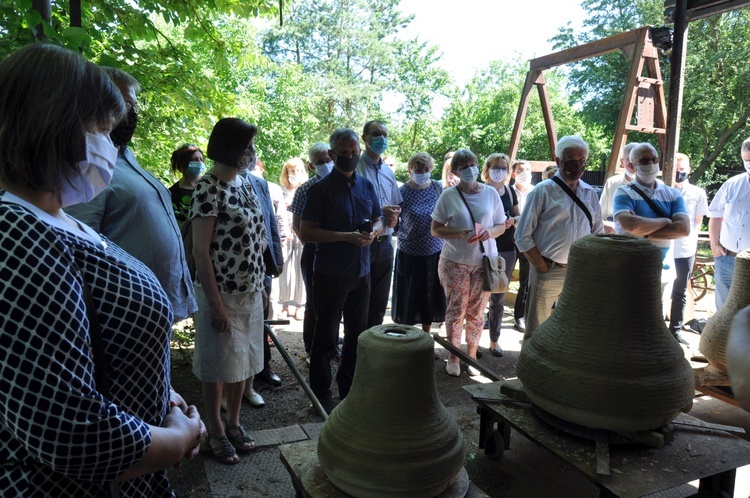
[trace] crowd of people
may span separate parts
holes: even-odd
[[[19,50],[0,63],[0,282],[0,341],[0,413],[1,494],[87,496],[173,496],[164,470],[196,455],[204,439],[219,462],[233,464],[256,443],[240,421],[242,399],[257,407],[266,403],[252,387],[256,380],[279,386],[282,380],[270,369],[270,346],[264,321],[278,302],[280,315],[302,320],[311,389],[327,412],[336,409],[331,362],[340,361],[336,377],[339,401],[347,397],[355,373],[357,338],[368,328],[382,324],[390,301],[392,321],[430,331],[434,323],[444,323],[448,340],[476,360],[483,328],[489,327],[490,355],[503,356],[499,343],[506,295],[483,291],[482,255],[503,257],[508,279],[518,263],[520,280],[512,317],[526,341],[553,312],[564,283],[571,244],[588,234],[610,232],[645,237],[662,251],[662,285],[672,285],[670,331],[680,343],[687,288],[703,217],[708,215],[711,249],[716,259],[717,309],[727,298],[735,254],[750,247],[750,229],[745,225],[750,204],[750,183],[745,173],[727,180],[709,205],[704,190],[689,183],[690,159],[678,153],[674,188],[659,180],[659,152],[649,143],[627,144],[621,153],[624,172],[609,179],[601,196],[581,178],[589,157],[589,145],[577,135],[557,139],[555,162],[537,185],[532,185],[530,164],[496,152],[481,162],[471,150],[461,148],[443,157],[442,182],[432,179],[436,161],[424,151],[407,160],[408,181],[400,183],[384,154],[388,147],[387,124],[373,119],[360,132],[344,127],[309,148],[306,159],[290,159],[282,168],[278,186],[265,180],[256,149],[257,127],[238,118],[220,118],[211,131],[205,156],[199,147],[186,143],[172,153],[171,168],[181,178],[168,189],[139,165],[129,145],[138,124],[138,81],[119,69],[100,67],[65,49],[36,43]],[[206,421],[171,388],[169,347],[172,324],[191,316],[196,326],[193,372],[201,382]],[[450,353],[445,369],[449,376],[461,376],[460,358]],[[750,174],[750,138],[742,144],[742,161]],[[272,278],[279,278],[279,297],[272,300]],[[343,345],[338,343],[343,318]]]

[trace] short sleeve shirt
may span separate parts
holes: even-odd
[[[697,186],[685,182],[680,190],[684,200],[686,210],[689,217],[691,230],[689,235],[683,238],[674,240],[674,248],[675,258],[688,258],[694,256],[696,252],[700,229],[700,225],[696,223],[696,218],[705,216],[708,210],[707,196],[705,190]]]
[[[217,283],[221,292],[227,294],[239,294],[262,290],[265,273],[265,265],[263,261],[263,246],[267,244],[267,236],[264,219],[257,197],[239,180],[234,185],[224,182],[214,175],[206,174],[198,181],[192,200],[190,215],[191,219],[198,217],[216,217],[216,222],[210,246],[210,252]]]
[[[399,250],[407,254],[415,256],[427,256],[440,252],[443,246],[442,239],[432,236],[431,232],[432,212],[443,190],[439,182],[431,181],[431,185],[422,189],[414,189],[407,184],[401,185],[400,190],[403,200],[401,205],[402,209],[397,232]]]
[[[355,172],[351,181],[335,169],[310,187],[301,220],[316,222],[319,228],[332,231],[349,232],[356,231],[357,227],[367,220],[373,220],[381,217],[382,213],[378,198],[372,183]],[[347,277],[360,277],[370,273],[370,246],[361,247],[347,242],[317,243],[314,264],[314,271],[329,275],[339,275]]]
[[[712,218],[723,218],[719,239],[720,243],[724,248],[734,252],[739,252],[750,248],[750,208],[750,175],[743,173],[729,179],[720,187],[710,205],[708,215]]]

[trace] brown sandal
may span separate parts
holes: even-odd
[[[227,426],[225,431],[230,444],[238,451],[243,452],[247,452],[252,451],[255,447],[255,441],[245,430],[241,425],[235,426]]]
[[[207,433],[208,444],[214,456],[219,462],[230,465],[235,464],[239,462],[235,448],[230,442],[227,436],[220,436]],[[214,444],[215,441],[219,444]]]

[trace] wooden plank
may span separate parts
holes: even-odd
[[[666,134],[667,130],[663,128],[653,128],[635,125],[629,124],[625,128],[630,131],[636,131],[644,133],[657,134]]]
[[[635,43],[641,37],[643,32],[649,30],[649,27],[644,27],[578,46],[567,49],[534,59],[530,61],[530,70],[543,70],[612,52],[620,49],[624,46]]]
[[[557,142],[557,135],[552,115],[549,97],[547,91],[545,82],[540,72],[541,82],[536,83],[547,133],[548,144],[550,151],[550,156],[553,161],[555,160],[555,150]]]
[[[735,399],[735,398],[724,390],[714,386],[696,385],[695,389],[703,394],[707,395],[720,400],[729,404],[739,407],[739,403]]]
[[[541,71],[528,71],[521,97],[507,154],[510,158],[511,166],[515,161],[525,118],[527,112],[530,95],[536,80],[541,75]]]

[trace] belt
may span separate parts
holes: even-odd
[[[375,241],[378,242],[389,241],[391,236],[388,234],[386,235],[382,235],[375,237]]]
[[[566,268],[567,266],[567,264],[562,264],[555,262],[549,258],[543,257],[543,259],[548,265],[550,267],[553,265],[560,268]]]
[[[734,257],[736,257],[737,253],[738,252],[731,251],[725,248],[727,255]]]

